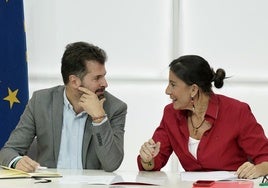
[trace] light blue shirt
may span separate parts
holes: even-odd
[[[64,102],[63,119],[63,123],[60,148],[58,161],[57,168],[64,169],[62,168],[75,169],[82,169],[82,146],[83,136],[85,125],[86,120],[88,116],[88,115],[85,111],[78,114],[76,114],[66,96],[66,91],[64,91]]]

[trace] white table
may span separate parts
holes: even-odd
[[[192,181],[181,181],[179,172],[150,172],[128,171],[116,171],[111,173],[105,172],[101,170],[64,170],[48,169],[52,171],[57,171],[64,176],[61,178],[46,178],[52,180],[51,182],[47,183],[35,183],[39,181],[31,178],[19,179],[0,179],[0,187],[3,188],[57,188],[90,188],[92,187],[101,188],[105,187],[118,188],[130,187],[135,188],[147,187],[149,188],[156,187],[163,188],[161,187],[170,188],[192,188]],[[102,178],[102,182],[106,179],[108,182],[113,179],[120,181],[125,181],[136,182],[134,181],[140,182],[153,183],[161,186],[137,185],[93,185],[89,184],[89,181],[92,181],[92,177],[98,179]],[[259,187],[259,183],[262,179],[255,179],[254,182],[254,188]]]

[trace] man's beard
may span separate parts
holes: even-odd
[[[98,89],[95,91],[96,96],[97,95],[100,101],[102,99],[106,97],[104,95],[105,87],[102,87]]]

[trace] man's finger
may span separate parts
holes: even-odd
[[[87,94],[95,94],[93,92],[88,89],[84,87],[78,87],[78,91],[79,90]]]
[[[101,105],[103,106],[104,101],[105,103],[106,98],[102,98],[100,101]]]

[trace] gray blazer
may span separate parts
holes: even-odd
[[[37,141],[37,156],[36,161],[40,163],[40,165],[52,168],[56,168],[58,159],[61,139],[63,116],[63,110],[64,100],[63,98],[64,86],[57,86],[55,87],[34,92],[32,97],[29,101],[22,115],[18,124],[11,134],[8,140],[0,152],[0,164],[7,166],[11,161],[13,159],[19,155],[26,155],[29,148],[36,135]],[[103,124],[99,126],[92,126],[92,120],[90,116],[88,116],[85,127],[83,139],[82,154],[82,163],[84,169],[102,169],[106,171],[113,171],[117,169],[122,162],[124,154],[124,130],[127,111],[127,105],[122,101],[107,92],[105,92],[106,101],[104,103],[104,109],[107,114],[108,120]]]

